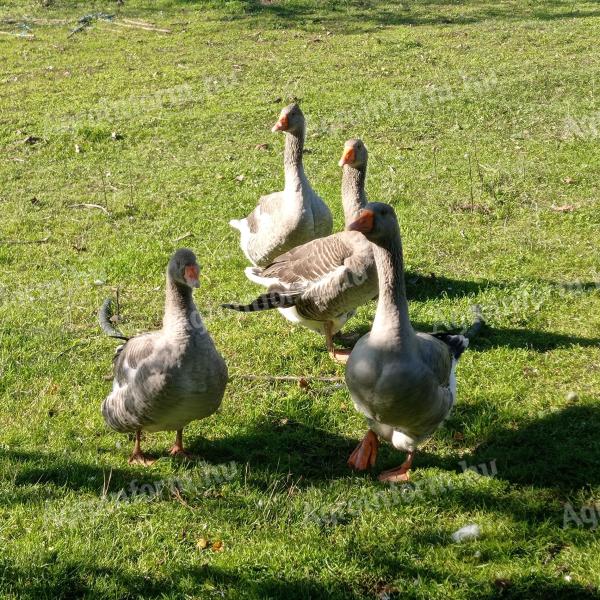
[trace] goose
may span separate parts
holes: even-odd
[[[291,322],[299,324],[325,336],[327,349],[331,357],[340,362],[347,360],[349,351],[336,349],[333,342],[333,336],[354,313],[356,308],[375,297],[378,289],[376,270],[371,243],[359,232],[343,231],[302,245],[276,258],[267,267],[248,267],[245,272],[250,280],[266,287],[268,291],[249,304],[229,303],[222,307],[245,312],[250,312],[278,308],[282,315]],[[342,197],[346,224],[350,224],[366,201],[364,186],[368,155],[366,147],[360,139],[346,141],[343,155],[339,163],[343,168]]]
[[[166,298],[162,329],[127,339],[108,322],[109,300],[104,303],[99,316],[102,329],[109,335],[126,339],[125,343],[117,349],[114,361],[114,378],[112,391],[102,403],[102,413],[107,425],[118,432],[135,432],[135,445],[128,464],[150,465],[155,461],[141,451],[141,431],[155,432],[165,430],[177,432],[175,442],[170,451],[171,455],[190,456],[184,449],[182,431],[189,422],[207,417],[215,412],[221,404],[228,378],[227,366],[214,344],[193,301],[191,289],[199,287],[199,266],[193,251],[179,248],[169,259],[166,276]]]
[[[468,336],[447,334],[429,334],[415,332],[410,322],[404,279],[402,245],[398,222],[393,208],[386,203],[368,203],[356,221],[350,225],[349,230],[363,233],[373,244],[379,282],[379,299],[372,329],[357,342],[347,362],[345,379],[356,409],[365,416],[370,428],[347,462],[352,469],[363,470],[375,465],[380,437],[390,442],[398,450],[408,453],[406,460],[398,467],[384,472],[378,477],[382,481],[395,482],[408,480],[411,466],[417,447],[432,435],[448,416],[456,397],[456,367],[458,359],[468,346],[469,340],[483,325],[480,308],[476,307],[476,320]]]
[[[285,133],[284,168],[285,183],[284,190],[261,197],[258,205],[245,219],[232,220],[228,223],[240,232],[240,247],[247,258],[254,266],[264,266],[271,263],[277,256],[308,241],[331,234],[333,226],[331,211],[319,196],[313,190],[305,174],[302,159],[306,125],[304,116],[298,104],[293,103],[282,110],[277,123],[272,127],[273,132],[281,131]]]

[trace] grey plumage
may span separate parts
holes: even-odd
[[[296,246],[331,233],[333,225],[332,215],[328,207],[312,188],[304,172],[302,159],[305,133],[305,118],[297,103],[282,109],[279,121],[273,130],[285,132],[284,168],[285,182],[284,190],[261,197],[257,207],[244,219],[230,221],[230,225],[240,231],[240,245],[247,258],[255,265],[266,265],[279,255]]]
[[[398,449],[410,452],[410,460],[391,475],[405,479],[414,452],[419,445],[434,433],[448,415],[454,403],[456,392],[455,369],[459,357],[468,345],[469,339],[463,335],[418,333],[413,330],[409,317],[404,278],[402,247],[398,224],[393,209],[385,204],[371,202],[351,228],[362,232],[375,244],[374,252],[379,278],[379,299],[372,330],[358,341],[349,358],[346,370],[346,382],[357,410],[365,415],[371,431],[389,441]],[[364,456],[375,453],[372,439],[368,439],[368,434],[350,459],[350,464],[356,468],[365,468]]]
[[[268,286],[268,293],[261,297],[268,299],[263,303],[253,303],[257,310],[294,306],[301,317],[308,320],[323,322],[332,320],[351,311],[374,297],[377,291],[377,278],[370,244],[360,233],[345,231],[304,244],[276,258],[274,262],[264,268],[247,268],[249,279]],[[278,295],[282,302],[273,301]],[[234,308],[230,304],[225,307]]]
[[[102,405],[102,413],[108,426],[120,432],[174,430],[180,430],[191,421],[209,416],[217,410],[221,403],[227,382],[227,367],[207,331],[192,299],[191,286],[196,287],[198,269],[194,253],[183,248],[174,254],[167,269],[167,281],[165,311],[161,330],[136,336],[130,339],[119,349],[115,358],[113,389]]]
[[[344,231],[302,244],[277,257],[265,267],[246,268],[246,274],[250,280],[267,287],[268,291],[249,304],[231,303],[222,306],[240,311],[249,312],[278,308],[285,318],[326,335],[329,350],[333,350],[332,335],[340,329],[357,307],[373,298],[377,292],[377,276],[371,243],[358,232]],[[347,140],[340,164],[343,168],[342,185],[342,201],[347,225],[366,202],[366,194],[364,189],[368,152],[360,139]]]

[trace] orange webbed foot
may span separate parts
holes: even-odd
[[[191,461],[194,457],[194,455],[187,451],[181,446],[174,444],[169,451],[169,456],[176,457],[185,458]]]
[[[350,456],[347,463],[350,468],[361,471],[365,470],[370,467],[374,466],[377,457],[379,441],[376,435],[373,431],[369,430],[357,447]]]
[[[398,467],[383,472],[378,476],[379,481],[392,483],[409,481],[409,473],[414,456],[414,450],[408,454],[408,455],[405,461]]]
[[[392,483],[399,482],[406,482],[410,479],[408,470],[401,467],[396,467],[398,468],[388,470],[381,473],[378,477],[379,481]]]

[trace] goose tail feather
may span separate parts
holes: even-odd
[[[279,308],[288,308],[294,306],[300,294],[297,292],[271,291],[260,295],[249,304],[233,303],[227,303],[220,305],[225,308],[242,312],[254,312]]]
[[[474,320],[471,326],[465,333],[464,336],[470,340],[474,338],[478,335],[482,328],[485,324],[485,320],[483,315],[482,308],[479,304],[472,306],[472,311],[474,316]]]
[[[110,320],[113,314],[112,311],[112,298],[107,298],[103,303],[98,313],[98,318],[101,329],[107,336],[127,341],[129,338],[114,326]]]

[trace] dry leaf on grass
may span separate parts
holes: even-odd
[[[560,205],[562,206],[551,205],[550,209],[556,212],[571,212],[575,209],[573,205]]]

